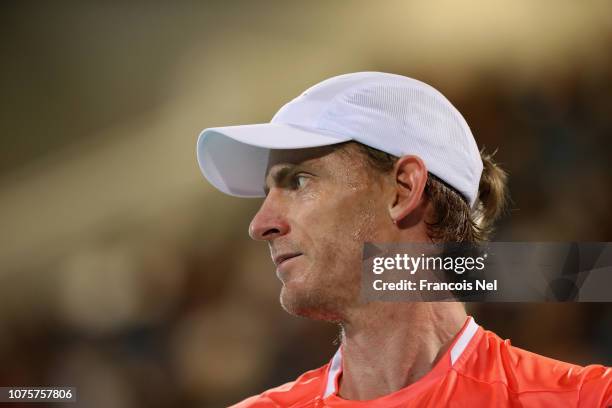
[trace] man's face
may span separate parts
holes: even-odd
[[[337,321],[343,319],[349,309],[358,305],[359,299],[362,247],[364,242],[385,240],[383,227],[392,223],[387,210],[392,197],[387,178],[371,168],[365,157],[353,143],[340,146],[290,150],[271,151],[266,180],[267,197],[250,224],[249,232],[252,238],[268,242],[273,260],[277,266],[277,275],[283,284],[281,292],[281,303],[288,312],[307,317]]]

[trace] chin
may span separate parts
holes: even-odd
[[[319,291],[309,290],[311,291],[299,290],[282,286],[280,297],[280,303],[284,310],[293,315],[310,319],[333,322],[338,322],[342,321],[342,317],[341,308],[338,301],[326,297]]]

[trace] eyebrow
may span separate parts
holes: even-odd
[[[282,184],[284,180],[294,173],[299,169],[299,166],[291,164],[286,164],[282,165],[279,165],[277,170],[271,171],[268,176],[272,178],[274,184],[278,185]],[[270,188],[267,181],[269,177],[266,177],[266,181],[263,187],[265,194],[268,195]]]

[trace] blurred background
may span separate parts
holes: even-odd
[[[497,157],[510,174],[513,211],[500,225],[497,241],[612,241],[610,147],[612,128],[612,4],[608,1],[438,1],[180,2],[2,2],[0,17],[1,85],[0,137],[0,385],[68,385],[78,387],[78,407],[221,407],[289,380],[306,370],[324,365],[336,350],[337,327],[287,316],[278,305],[279,286],[266,245],[248,240],[247,225],[261,202],[223,196],[202,179],[194,156],[198,132],[208,126],[268,122],[279,107],[311,85],[335,74],[366,70],[387,71],[416,77],[438,87],[464,114],[480,145],[499,150]],[[523,348],[577,364],[601,363],[612,365],[612,304],[489,304],[470,307],[476,321]]]

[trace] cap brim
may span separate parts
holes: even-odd
[[[264,186],[269,153],[273,149],[292,149],[307,148],[330,145],[345,142],[352,139],[282,124],[272,123],[211,128],[203,130],[199,136],[197,144],[197,157],[200,168],[207,180],[220,191],[233,196],[242,197],[265,197]]]

